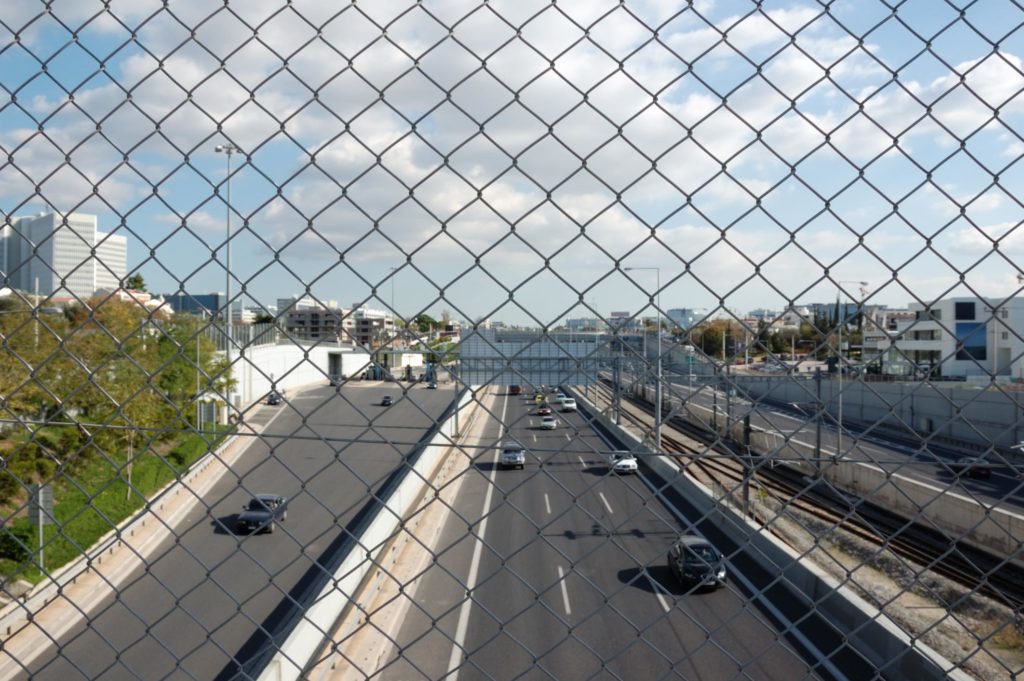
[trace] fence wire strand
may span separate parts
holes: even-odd
[[[1024,7],[1016,0],[470,2],[392,0],[368,3],[9,0],[0,9],[0,272],[0,678],[385,679],[1014,679],[1023,672],[1020,505],[1024,368],[1021,167],[1024,150]]]

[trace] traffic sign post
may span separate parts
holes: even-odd
[[[38,527],[39,547],[38,565],[41,573],[45,571],[44,556],[44,525],[53,523],[53,502],[52,487],[48,485],[30,484],[28,488],[29,495],[28,504],[28,514],[30,521]]]

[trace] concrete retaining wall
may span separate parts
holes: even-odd
[[[983,390],[962,386],[949,387],[941,383],[901,382],[893,383],[838,380],[834,378],[821,380],[821,399],[829,418],[838,420],[840,388],[841,384],[843,422],[867,427],[875,425],[902,434],[917,437],[906,428],[911,425],[919,434],[936,436],[945,444],[961,443],[968,447],[985,449],[993,445],[1010,455],[1010,447],[1024,440],[1024,393],[1004,393],[997,389]],[[763,377],[732,374],[727,377],[738,390],[754,399],[768,400],[777,404],[797,403],[803,405],[816,405],[816,386],[812,375]]]
[[[342,374],[346,376],[362,373],[369,365],[371,356],[363,350],[344,347],[323,345],[308,347],[288,343],[286,344],[260,346],[246,349],[242,355],[233,355],[233,376],[238,381],[234,393],[234,401],[237,408],[242,409],[263,398],[275,385],[277,389],[293,390],[316,383],[327,383],[329,379],[329,354],[339,354]]]

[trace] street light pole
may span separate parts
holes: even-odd
[[[662,449],[662,352],[660,340],[660,317],[661,313],[660,296],[661,289],[660,282],[660,267],[627,267],[625,271],[640,270],[653,270],[656,274],[657,297],[656,302],[656,322],[657,340],[655,410],[655,450],[660,453]],[[645,369],[647,364],[646,337],[646,328],[644,328],[644,341]]]
[[[226,249],[225,264],[226,276],[225,299],[225,311],[224,315],[227,339],[225,355],[227,360],[228,367],[231,368],[231,358],[233,339],[233,325],[231,304],[231,240],[232,236],[231,219],[231,197],[232,157],[234,153],[241,153],[240,149],[232,143],[215,146],[215,152],[225,154],[227,171],[226,176]],[[230,382],[226,388],[226,400],[228,404],[227,412],[230,416],[232,404]]]

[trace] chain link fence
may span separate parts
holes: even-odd
[[[1017,0],[432,2],[244,2],[7,0],[0,9],[0,201],[3,218],[0,311],[0,677],[15,679],[1015,679],[1024,667],[1021,450],[1024,305],[1021,261],[1024,8]]]

